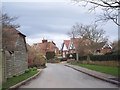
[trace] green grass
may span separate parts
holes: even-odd
[[[40,71],[30,71],[32,72],[25,73],[19,76],[14,77],[10,78],[7,79],[7,80],[2,86],[3,89],[1,90],[4,90],[22,81],[25,80],[39,72]]]
[[[93,70],[97,71],[108,74],[115,76],[119,76],[120,78],[120,73],[118,72],[118,68],[116,67],[105,66],[95,65],[82,64],[76,63],[72,63],[72,65],[76,65],[79,66]]]

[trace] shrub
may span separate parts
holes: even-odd
[[[29,67],[29,71],[32,71],[34,69],[30,68]]]
[[[33,67],[33,71],[36,71],[38,69],[35,67]]]
[[[47,52],[46,51],[46,56],[47,60],[52,59],[55,57],[55,52],[51,51]]]
[[[27,69],[26,68],[25,73],[29,73],[29,69]]]
[[[45,57],[40,53],[39,49],[34,50],[36,49],[35,48],[30,46],[30,45],[27,44],[28,54],[28,67],[36,67],[45,66],[46,60],[45,62]]]

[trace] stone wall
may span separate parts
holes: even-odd
[[[17,76],[24,73],[27,68],[28,68],[27,57],[27,53],[26,44],[25,40],[23,36],[19,35],[19,37],[16,43],[16,50],[15,48],[14,52],[10,52],[6,51],[5,53],[6,57],[6,78],[11,78],[9,77]]]
[[[15,75],[19,75],[23,73],[24,73],[24,72],[28,67],[27,57],[27,53],[26,42],[23,36],[21,35],[20,34],[17,42],[16,45],[16,51],[13,53],[15,53],[14,56],[15,54],[14,58],[15,56],[14,61]]]
[[[9,78],[13,76],[14,74],[14,54],[7,51],[5,51],[6,59],[6,76],[5,74],[6,78]]]

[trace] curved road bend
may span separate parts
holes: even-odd
[[[91,76],[85,74],[81,72],[79,72],[71,68],[64,66],[64,64],[60,63],[62,64],[49,64],[51,63],[47,64],[47,68],[45,68],[37,78],[32,80],[29,82],[28,82],[24,85],[19,88],[117,88],[117,86],[113,84],[100,80]]]

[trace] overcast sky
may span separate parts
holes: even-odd
[[[88,13],[88,8],[86,8],[78,6],[78,4],[75,4],[69,0],[66,1],[62,0],[63,1],[57,0],[55,3],[55,0],[51,1],[53,2],[48,2],[48,0],[39,0],[42,2],[34,2],[31,0],[33,2],[8,2],[7,1],[5,2],[2,3],[3,8],[2,8],[4,13],[5,12],[9,14],[9,16],[16,16],[20,17],[16,20],[16,23],[20,24],[21,26],[19,29],[22,33],[26,35],[26,41],[31,45],[34,43],[41,43],[41,40],[44,38],[49,40],[50,41],[54,41],[60,49],[63,41],[64,40],[70,39],[70,37],[68,37],[67,32],[69,32],[74,24],[76,23],[89,24],[93,23],[95,19],[96,18],[95,13]],[[107,23],[99,27],[101,27],[106,31],[106,35],[109,36],[109,41],[112,41],[117,40],[118,34],[117,29],[119,28],[111,21]],[[98,9],[97,14],[101,12]]]

